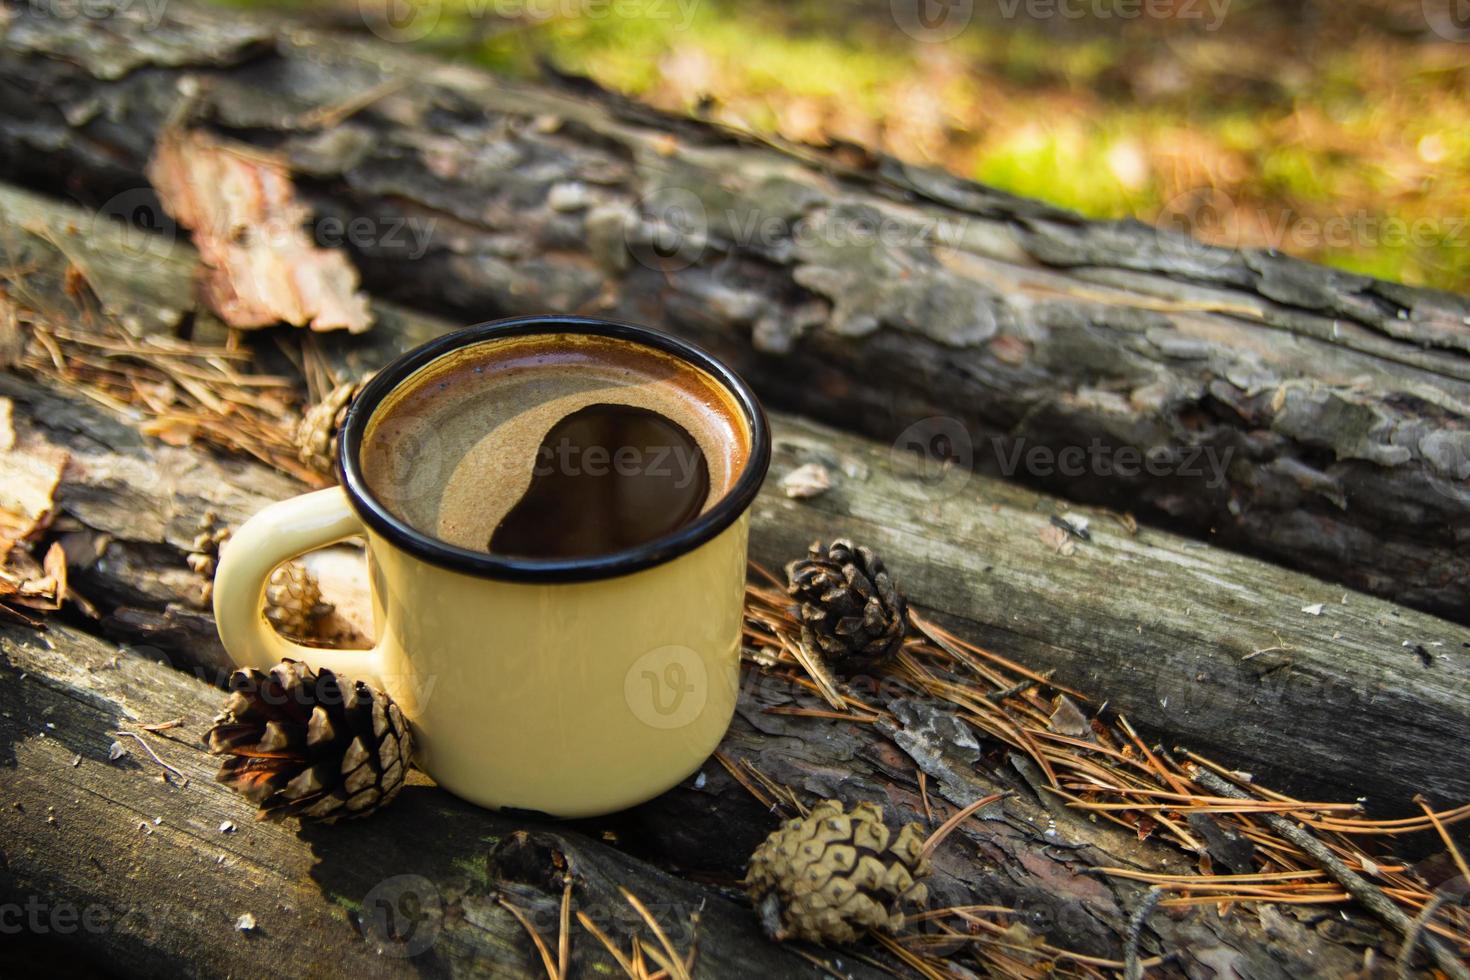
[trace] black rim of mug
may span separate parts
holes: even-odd
[[[362,521],[394,546],[431,564],[473,576],[528,582],[575,582],[617,577],[663,564],[704,544],[732,525],[751,505],[768,471],[771,450],[769,425],[758,400],[746,382],[729,367],[698,346],[653,328],[599,318],[564,315],[532,315],[486,322],[446,334],[401,355],[377,373],[349,407],[339,440],[338,463],[345,492]],[[745,465],[731,489],[708,510],[675,532],[634,547],[596,556],[571,559],[534,559],[499,556],[452,545],[415,529],[392,514],[367,486],[359,459],[368,422],[383,400],[416,372],[453,351],[492,340],[539,334],[575,334],[608,337],[642,345],[677,357],[709,374],[732,395],[745,417],[750,434],[750,451]]]

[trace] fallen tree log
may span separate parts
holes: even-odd
[[[0,627],[0,754],[5,766],[0,907],[7,909],[7,942],[0,959],[13,965],[54,963],[61,950],[77,975],[249,975],[269,961],[273,975],[303,977],[363,971],[372,976],[537,976],[543,973],[531,941],[501,898],[521,909],[552,949],[557,943],[564,872],[573,877],[572,909],[587,914],[627,954],[633,936],[657,943],[617,891],[626,888],[645,902],[681,954],[693,949],[699,977],[824,975],[802,952],[853,978],[884,975],[853,955],[769,943],[731,885],[741,870],[726,855],[772,830],[776,821],[714,760],[669,799],[698,824],[688,835],[708,845],[701,885],[668,873],[595,839],[625,840],[637,853],[661,842],[629,836],[642,831],[639,809],[612,821],[538,826],[463,804],[417,777],[393,807],[367,821],[303,830],[251,821],[249,805],[212,781],[214,762],[198,743],[222,697],[216,689],[135,651],[121,650],[66,625],[46,634]],[[1067,812],[1014,798],[985,810],[940,854],[932,888],[941,903],[1010,905],[1023,929],[1004,940],[1041,936],[1083,955],[1117,957],[1129,909],[1143,889],[1128,882],[1105,883],[1076,871],[1120,861],[1143,868],[1186,868],[1183,858]],[[1390,946],[1374,926],[1351,915],[1328,932],[1286,906],[1280,914],[1222,916],[1197,910],[1155,917],[1145,948],[1166,950],[1183,975],[1218,961],[1256,978],[1341,975],[1362,961],[1362,946]],[[757,763],[806,792],[876,800],[905,818],[922,818],[910,760],[863,726],[831,726],[823,738],[800,738],[761,707],[785,698],[768,691],[747,699],[722,752]],[[912,747],[945,799],[962,800],[1008,780],[963,774],[965,748],[940,745],[916,729]],[[573,918],[570,976],[617,970],[611,958]],[[169,778],[135,741],[115,733],[169,721],[181,722],[147,743],[178,775]],[[130,751],[114,760],[113,741]]]
[[[687,882],[566,827],[535,828],[458,801],[419,778],[380,819],[296,833],[293,827],[252,821],[248,805],[212,781],[217,764],[199,742],[222,695],[205,683],[65,626],[43,635],[0,629],[0,756],[6,769],[0,892],[7,896],[7,938],[0,962],[70,963],[67,975],[213,976],[258,974],[265,963],[278,976],[544,976],[534,945],[502,898],[519,909],[552,947],[557,942],[563,872],[574,880],[573,906],[628,948],[633,933],[657,943],[617,891],[621,887],[640,897],[682,953],[694,948],[700,975],[737,978],[752,968],[783,976],[822,975],[789,948],[765,941],[751,912],[720,892]],[[570,976],[618,970],[594,937],[573,921]],[[175,719],[183,723],[152,743],[158,755],[181,774],[168,780],[137,743],[113,731]],[[883,976],[878,970],[853,962],[853,976]],[[115,740],[130,752],[113,760]]]
[[[287,976],[360,968],[375,973],[534,975],[541,968],[531,942],[501,898],[524,911],[550,944],[558,933],[564,869],[573,877],[572,903],[626,948],[641,927],[619,903],[622,885],[652,905],[680,951],[695,947],[701,975],[795,974],[813,965],[794,948],[767,944],[733,886],[745,858],[776,817],[716,760],[671,794],[609,819],[545,828],[474,809],[420,783],[379,820],[303,833],[249,822],[249,805],[213,783],[199,738],[216,708],[225,665],[184,555],[207,509],[232,522],[300,486],[266,467],[144,438],[132,420],[12,374],[0,373],[0,395],[14,400],[18,452],[57,447],[70,455],[58,498],[61,534],[78,591],[98,605],[97,622],[76,614],[44,632],[0,629],[0,744],[6,747],[3,887],[9,906],[42,916],[19,949],[43,963],[77,915],[84,925],[63,938],[87,964],[131,973],[249,973],[265,958]],[[918,601],[1012,655],[1124,692],[1147,714],[1160,678],[1195,676],[1126,669],[1159,651],[1189,648],[1206,663],[1237,665],[1241,624],[1278,630],[1310,677],[1335,664],[1323,630],[1343,629],[1347,671],[1370,668],[1368,700],[1339,703],[1333,723],[1285,735],[1279,719],[1323,697],[1287,688],[1237,748],[1215,719],[1192,745],[1231,743],[1229,760],[1269,763],[1258,738],[1298,777],[1330,769],[1349,784],[1457,791],[1464,769],[1453,741],[1425,754],[1423,730],[1402,746],[1396,734],[1414,726],[1459,725],[1467,712],[1447,669],[1406,678],[1395,659],[1379,660],[1396,621],[1454,639],[1465,630],[1358,595],[1326,624],[1293,608],[1327,588],[1304,576],[1152,531],[1135,538],[1097,513],[1091,542],[1068,558],[1037,535],[1061,505],[1017,486],[979,478],[933,501],[907,497],[930,487],[917,457],[779,414],[774,479],[754,508],[753,551],[775,565],[813,538],[852,533],[881,547]],[[1041,793],[1025,761],[979,744],[941,704],[892,699],[893,723],[865,724],[780,713],[811,699],[783,679],[748,670],[736,721],[720,750],[735,768],[745,762],[806,798],[873,799],[901,820],[943,817],[994,792],[1013,792],[962,825],[939,853],[932,888],[939,905],[999,904],[1015,910],[1001,948],[1040,941],[1024,962],[1049,968],[1118,962],[1145,885],[1088,873],[1106,866],[1190,874],[1195,858],[1131,831],[1092,821]],[[66,207],[11,191],[0,194],[0,235],[12,302],[41,317],[92,308],[91,282],[115,317],[152,306],[209,329],[187,297],[194,254],[177,243],[138,263],[120,228],[84,229]],[[1391,952],[1396,940],[1359,915],[1280,906],[1222,915],[1210,908],[1175,909],[1149,918],[1142,947],[1184,976],[1221,965],[1256,978],[1343,974],[1359,966],[1367,948]],[[449,328],[442,322],[383,307],[375,336],[331,340],[332,356],[368,368],[401,344]],[[830,468],[838,485],[804,502],[779,493],[780,477],[811,461]],[[140,750],[113,761],[115,732],[133,730],[190,782],[166,786]],[[599,945],[574,926],[569,950],[574,974],[614,967]],[[1251,695],[1222,673],[1221,707],[1249,717]],[[865,960],[828,952],[817,956],[848,975],[867,976]],[[156,739],[139,725],[181,720]],[[1463,653],[1449,650],[1439,665],[1461,669]],[[1151,714],[1161,728],[1189,714]],[[1391,766],[1367,755],[1394,752]]]
[[[776,570],[814,540],[853,535],[887,554],[913,600],[970,636],[1098,697],[1137,722],[1306,795],[1371,796],[1374,807],[1397,812],[1418,791],[1450,803],[1470,799],[1470,748],[1458,735],[1470,714],[1470,630],[1237,555],[1158,532],[1133,533],[1100,511],[1092,513],[1091,539],[1059,555],[1051,521],[1065,506],[1010,483],[961,475],[964,484],[933,496],[933,473],[918,458],[778,412],[772,476],[753,510],[752,557]],[[78,525],[66,542],[75,587],[98,605],[102,632],[221,682],[226,665],[200,586],[184,559],[207,512],[235,526],[268,502],[296,494],[301,484],[260,465],[162,444],[137,432],[141,421],[121,419],[54,388],[0,374],[0,394],[15,400],[27,445],[66,451],[73,460],[59,498],[64,513]],[[197,333],[212,330],[189,296],[196,255],[182,242],[139,242],[113,223],[90,229],[69,208],[0,187],[0,232],[6,268],[24,271],[11,291],[53,318],[87,307],[67,270],[82,267],[112,316],[141,323],[149,313],[165,335],[186,319]],[[403,348],[451,328],[448,323],[380,304],[373,334],[322,345],[346,372],[367,371]],[[808,501],[785,497],[781,479],[806,463],[824,467],[834,488]],[[659,832],[679,836],[687,815],[671,810]]]
[[[1470,747],[1460,735],[1470,715],[1470,630],[1249,558],[1153,530],[1136,534],[1103,511],[1091,511],[1090,539],[1059,555],[1052,517],[1067,512],[1063,503],[1007,482],[933,469],[912,455],[778,412],[772,475],[753,510],[752,558],[777,571],[812,540],[853,535],[886,553],[912,599],[967,635],[1098,696],[1135,721],[1305,794],[1371,797],[1374,806],[1396,811],[1421,791],[1450,804],[1470,799]],[[61,493],[62,508],[84,528],[70,553],[77,587],[101,607],[108,636],[152,647],[218,680],[225,661],[195,576],[183,560],[207,511],[234,525],[270,501],[298,493],[302,485],[265,467],[160,444],[114,416],[59,392],[0,374],[0,395],[15,399],[28,437],[71,453],[73,464]],[[0,187],[0,256],[6,268],[25,271],[25,296],[53,317],[77,308],[66,269],[80,261],[116,316],[141,318],[145,309],[207,329],[207,314],[193,309],[189,289],[197,257],[181,242],[154,242],[144,249],[119,226],[88,227],[74,209]],[[322,348],[349,372],[372,369],[393,353],[451,328],[443,321],[379,304],[379,326],[366,337],[329,339]],[[814,499],[789,499],[779,487],[785,476],[806,463],[822,466],[835,486]]]
[[[1470,615],[1470,303],[1462,297],[1377,281],[1265,253],[1211,248],[1131,223],[1100,223],[891,160],[773,146],[627,103],[584,86],[573,92],[510,82],[359,41],[173,4],[144,32],[124,13],[58,19],[33,5],[11,10],[0,50],[0,173],[116,216],[147,215],[167,229],[142,173],[162,126],[178,117],[285,157],[317,211],[317,237],[350,248],[372,292],[471,320],[531,310],[584,310],[634,319],[693,336],[739,366],[769,402],[985,471],[1024,479],[1081,501],[1136,511],[1151,520],[1464,622]]]

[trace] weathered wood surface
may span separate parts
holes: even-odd
[[[1107,514],[1090,510],[1092,540],[1063,557],[1041,535],[1064,504],[1005,481],[935,469],[916,456],[778,412],[772,474],[753,510],[752,557],[776,570],[812,540],[850,534],[885,553],[914,600],[972,637],[1104,699],[1136,722],[1308,794],[1371,797],[1375,806],[1395,810],[1423,791],[1446,803],[1470,799],[1470,744],[1461,736],[1470,718],[1470,630],[1241,555],[1148,529],[1134,536]],[[77,585],[106,611],[102,626],[115,639],[149,644],[186,663],[218,668],[225,663],[210,616],[198,600],[200,582],[182,560],[206,509],[235,525],[269,501],[299,492],[295,482],[262,466],[162,445],[89,405],[0,374],[0,394],[16,399],[35,438],[67,449],[75,460],[60,497],[65,510],[90,530],[90,539],[71,548]],[[27,270],[27,291],[49,308],[67,309],[65,266],[82,261],[120,315],[166,301],[185,311],[195,253],[181,243],[153,243],[146,264],[134,261],[140,242],[114,226],[84,227],[74,210],[0,188],[0,257],[7,268]],[[449,329],[448,323],[379,304],[381,322],[373,335],[325,345],[340,362],[364,371],[402,347]],[[809,461],[827,466],[835,487],[803,502],[785,497],[779,481]],[[1319,616],[1302,610],[1322,603]]]
[[[562,881],[553,853],[562,856],[575,881],[573,903],[626,947],[641,927],[617,894],[620,885],[640,895],[681,950],[697,944],[697,976],[821,975],[790,948],[767,942],[733,887],[746,853],[776,822],[715,762],[660,802],[691,819],[682,878],[632,854],[671,861],[637,809],[609,820],[536,827],[465,804],[418,780],[391,809],[366,821],[304,831],[252,821],[249,805],[212,781],[213,764],[199,740],[223,696],[207,683],[64,625],[43,634],[0,627],[0,759],[5,767],[0,812],[0,894],[9,905],[40,908],[40,928],[25,927],[0,950],[0,961],[45,963],[63,952],[79,974],[235,976],[498,976],[542,974],[532,943],[494,896],[503,895],[527,912],[554,950]],[[1076,874],[1096,865],[1185,868],[1183,857],[1027,797],[986,808],[941,850],[932,888],[943,903],[1010,903],[1028,928],[1078,952],[1117,957],[1123,925],[1142,889]],[[818,738],[807,721],[762,714],[762,706],[788,701],[791,692],[750,685],[723,750],[806,792],[878,800],[891,815],[921,819],[911,758],[865,726],[825,725]],[[1361,947],[1385,943],[1377,928],[1351,915],[1322,930],[1312,914],[1287,909],[1221,918],[1212,911],[1154,917],[1145,946],[1174,952],[1181,976],[1218,962],[1251,977],[1339,976],[1361,961]],[[930,797],[957,805],[999,786],[1025,788],[1014,772],[976,770],[974,748],[942,743],[943,723],[917,706],[904,744],[931,774]],[[159,767],[129,738],[127,758],[110,760],[114,731],[175,720],[183,725],[148,741],[162,759],[188,777],[187,785],[164,785]],[[573,920],[572,977],[615,966]],[[830,953],[849,977],[879,976],[853,956]],[[234,925],[247,912],[258,926],[244,935]],[[609,835],[629,846],[631,855],[599,841]]]
[[[203,750],[200,737],[221,702],[221,692],[204,682],[65,626],[40,634],[0,629],[0,765],[6,767],[0,812],[0,893],[24,911],[9,918],[0,963],[25,954],[37,968],[67,957],[76,975],[177,976],[545,976],[531,941],[497,894],[521,908],[555,950],[562,890],[561,858],[575,882],[573,905],[628,947],[638,920],[616,891],[621,885],[641,897],[682,952],[695,941],[700,975],[738,977],[751,970],[782,976],[822,975],[787,948],[764,941],[752,912],[726,895],[666,873],[570,827],[532,827],[461,802],[417,776],[392,808],[372,820],[304,831],[252,821],[249,805],[212,781],[218,763]],[[159,768],[133,739],[120,738],[129,756],[111,760],[112,731],[178,719],[184,723],[149,744],[189,782],[164,784]],[[572,977],[621,972],[599,944],[573,921]],[[851,963],[852,976],[882,976],[860,963]],[[234,924],[248,912],[257,927],[242,933]]]
[[[191,121],[288,156],[317,212],[323,239],[346,241],[372,292],[471,320],[530,310],[588,310],[652,323],[702,340],[750,376],[768,401],[886,439],[931,441],[940,415],[969,442],[951,454],[985,472],[1005,470],[1020,446],[1015,474],[1079,500],[1113,506],[1463,622],[1470,614],[1470,301],[1312,266],[1274,253],[1222,251],[1130,223],[1097,223],[899,162],[772,147],[583,90],[555,91],[417,59],[381,42],[360,42],[170,3],[144,31],[136,3],[128,16],[49,17],[43,5],[11,7],[0,51],[0,173],[117,215],[157,211],[141,173],[159,128],[189,100]],[[1102,449],[1160,452],[1153,469],[1122,476]],[[1023,454],[1072,450],[1066,470]],[[348,217],[367,219],[365,234],[344,234]]]
[[[716,762],[659,800],[604,820],[539,829],[458,803],[432,787],[416,785],[386,814],[358,825],[302,832],[251,823],[248,804],[213,783],[199,739],[218,702],[224,665],[183,554],[206,507],[233,521],[297,487],[262,467],[144,440],[128,423],[67,395],[0,373],[0,393],[16,400],[20,445],[57,444],[72,453],[60,502],[77,589],[100,605],[101,622],[55,620],[48,632],[0,630],[0,743],[4,750],[1,887],[9,904],[44,916],[7,955],[43,964],[63,942],[75,964],[133,975],[254,975],[267,963],[278,974],[535,975],[540,968],[529,941],[495,896],[504,894],[553,936],[561,886],[552,854],[562,854],[576,882],[573,902],[626,945],[637,928],[615,890],[626,885],[650,902],[683,950],[696,908],[699,976],[796,975],[810,966],[790,949],[765,943],[733,887],[746,857],[776,820]],[[941,904],[996,903],[1020,909],[1026,928],[1080,954],[1116,958],[1143,886],[1083,874],[1100,865],[1186,870],[1188,856],[1037,798],[1024,763],[977,743],[933,703],[889,701],[899,722],[881,727],[767,713],[766,708],[810,700],[785,682],[747,671],[739,712],[721,750],[807,795],[877,800],[895,819],[919,818],[918,772],[925,773],[937,818],[998,789],[1017,792],[964,826],[940,852],[932,889]],[[1072,617],[1095,616],[1098,633],[1128,632],[1109,615],[1138,616],[1139,594],[1110,614],[1095,577],[1151,565],[1150,548],[1163,548],[1160,575],[1176,582],[1201,566],[1179,558],[1198,549],[1210,586],[1272,574],[1304,588],[1309,580],[1158,534],[1127,542],[1100,529],[1088,558],[1060,559],[1043,549],[1034,531],[1054,504],[1018,488],[981,479],[924,514],[917,504],[892,512],[906,487],[922,486],[919,461],[813,424],[777,415],[777,477],[812,456],[854,473],[816,503],[796,503],[769,488],[756,505],[754,548],[770,564],[792,554],[811,536],[851,532],[878,537],[914,593],[972,628],[982,621],[1007,653],[1039,652],[1022,637],[1053,637],[1041,618],[1051,580],[1078,590]],[[1360,962],[1366,945],[1391,950],[1394,941],[1369,922],[1289,908],[1230,915],[1199,909],[1151,918],[1143,948],[1167,953],[1180,976],[1223,964],[1253,978],[1342,974]],[[61,303],[57,258],[80,233],[38,202],[8,195],[4,206],[8,269],[23,268],[28,295]],[[109,760],[113,731],[176,719],[184,724],[149,742],[191,782],[167,787],[136,745],[126,760]],[[124,271],[109,277],[119,309],[145,295],[178,296],[188,252],[179,248],[147,266],[153,292],[134,292]],[[597,946],[574,925],[573,976],[608,964]],[[95,276],[110,268],[106,234],[91,234],[86,259]],[[1097,665],[1055,644],[1052,656],[1084,678]],[[73,909],[104,925],[71,931]],[[867,975],[863,962],[841,956],[845,975]],[[243,935],[233,924],[248,911],[258,927]],[[429,915],[412,929],[387,916],[398,915]],[[436,329],[430,321],[409,317],[411,331]],[[1207,624],[1205,615],[1187,614],[1176,624]]]
[[[129,974],[254,974],[265,961],[287,976],[363,970],[370,975],[537,974],[539,962],[497,893],[526,909],[550,938],[562,886],[550,853],[564,854],[577,882],[573,903],[627,944],[637,927],[615,892],[623,884],[659,906],[660,921],[683,947],[690,910],[700,908],[699,975],[798,974],[808,962],[761,939],[731,883],[774,819],[715,761],[675,791],[615,818],[534,830],[529,845],[512,834],[526,825],[461,804],[429,786],[416,786],[380,820],[302,834],[250,822],[248,805],[215,784],[198,740],[219,702],[224,663],[184,553],[206,508],[233,522],[299,487],[261,466],[159,444],[77,397],[0,373],[0,394],[16,400],[20,445],[55,444],[72,453],[60,499],[63,517],[82,525],[66,537],[76,587],[101,607],[101,622],[55,623],[46,634],[0,630],[0,743],[8,747],[0,812],[7,902],[41,908],[46,931],[27,929],[18,955],[43,963],[62,941],[81,965]],[[1117,666],[1153,654],[1143,635],[1200,637],[1203,654],[1237,657],[1211,629],[1221,612],[1209,597],[1265,588],[1311,599],[1326,587],[1302,576],[1156,532],[1133,538],[1095,518],[1093,543],[1069,559],[1054,555],[1036,534],[1058,503],[983,477],[929,503],[909,498],[933,487],[919,459],[821,426],[777,414],[776,479],[805,461],[824,461],[839,482],[826,496],[797,503],[770,485],[755,506],[753,553],[774,566],[813,537],[852,532],[881,546],[916,598],[1007,653],[1051,665],[1083,683],[1107,679],[1139,701],[1140,715],[1169,728],[1153,672]],[[894,818],[919,818],[918,772],[925,772],[937,817],[998,789],[1017,792],[961,829],[941,852],[933,888],[938,902],[1008,904],[1034,932],[1081,954],[1116,958],[1142,886],[1081,874],[1093,866],[1187,869],[1188,857],[1036,798],[1024,765],[966,737],[950,716],[926,703],[890,703],[900,723],[882,728],[766,713],[808,699],[782,681],[747,672],[738,716],[721,750],[810,796],[877,799]],[[1221,964],[1254,978],[1342,974],[1361,962],[1363,947],[1394,948],[1373,923],[1289,908],[1218,916],[1212,909],[1152,917],[1143,947],[1169,953],[1182,976]],[[0,203],[6,269],[24,269],[27,293],[52,310],[66,303],[63,254],[83,261],[120,312],[162,297],[184,309],[191,252],[180,245],[134,265],[113,256],[118,231],[69,230],[75,215],[11,192]],[[107,759],[114,730],[179,718],[185,724],[152,741],[163,758],[190,776],[189,786],[167,788],[138,748],[119,764]],[[1248,615],[1311,650],[1315,622],[1250,591]],[[1356,740],[1313,746],[1313,761],[1357,787],[1366,771]],[[1456,636],[1463,629],[1355,596],[1345,608]],[[367,367],[402,340],[385,332],[342,344]],[[59,934],[48,916],[102,908],[103,927]],[[587,935],[573,926],[574,976],[607,962]],[[446,329],[445,323],[388,310],[407,338]],[[1229,762],[1268,763],[1257,744],[1245,742]],[[412,914],[415,900],[430,916],[411,930],[387,914]],[[1426,777],[1457,769],[1442,757],[1418,763]],[[1246,692],[1221,684],[1229,710],[1243,705]],[[1306,710],[1305,699],[1266,711],[1274,728],[1283,711]],[[248,911],[259,929],[242,935],[233,924]],[[863,962],[842,956],[843,972],[864,976]],[[1332,740],[1341,725],[1299,735]],[[1233,742],[1215,732],[1190,744]],[[626,852],[598,843],[609,834]]]

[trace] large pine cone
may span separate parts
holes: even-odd
[[[298,423],[294,436],[299,459],[319,473],[330,474],[334,468],[337,452],[338,435],[348,408],[353,400],[371,378],[370,374],[361,379],[338,384],[320,401],[308,408]]]
[[[751,858],[744,884],[759,912],[765,932],[776,940],[795,938],[820,943],[852,943],[869,928],[896,933],[903,925],[902,904],[922,905],[928,896],[926,886],[916,880],[930,871],[921,849],[925,836],[917,823],[906,824],[893,839],[876,803],[859,803],[849,815],[839,801],[827,800],[817,805],[805,819],[791,819],[768,837]]]
[[[900,649],[905,635],[906,601],[877,555],[870,549],[840,538],[825,548],[819,540],[810,545],[808,557],[791,562],[786,567],[790,594],[798,600],[803,640],[841,673],[850,673],[880,665]]]
[[[314,671],[305,664],[285,659],[267,674],[254,669],[237,670],[230,679],[232,696],[206,736],[211,753],[227,755],[216,778],[260,806],[259,820],[295,816],[304,821],[334,822],[337,818],[363,816],[391,802],[401,789],[412,754],[412,735],[400,710],[387,695],[360,682],[341,681],[329,670]]]

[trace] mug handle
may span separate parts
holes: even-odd
[[[234,532],[220,553],[213,589],[213,607],[221,641],[234,665],[268,671],[284,658],[305,662],[314,668],[324,668],[381,689],[381,641],[370,650],[338,650],[305,646],[283,638],[264,616],[263,601],[270,574],[281,563],[363,532],[363,524],[351,507],[341,486],[334,486],[272,504],[260,511]]]

